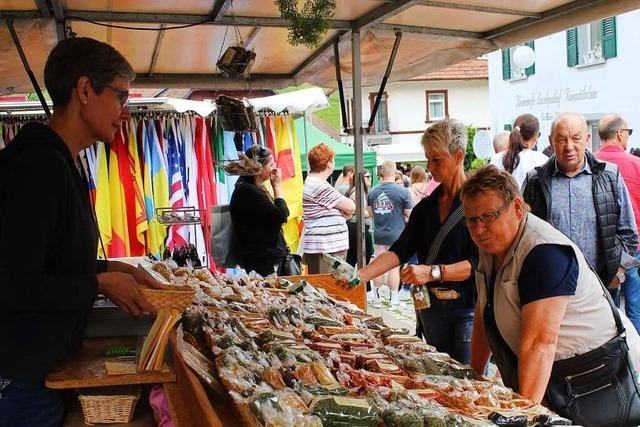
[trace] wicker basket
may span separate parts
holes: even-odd
[[[189,288],[184,290],[166,290],[148,289],[144,288],[139,290],[144,298],[148,301],[159,311],[162,309],[174,309],[180,312],[182,312],[191,305],[195,296],[195,290]]]
[[[139,391],[133,394],[110,394],[102,395],[80,394],[78,397],[80,401],[85,423],[90,425],[100,423],[127,423],[131,422],[135,411],[135,407],[140,395]],[[119,392],[124,393],[124,391]]]

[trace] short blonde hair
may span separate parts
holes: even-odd
[[[451,155],[458,151],[466,152],[468,135],[466,126],[461,121],[454,119],[446,119],[434,123],[430,127],[426,129],[421,139],[421,143],[424,149],[428,149],[432,151],[441,152],[445,152]]]
[[[522,197],[520,190],[516,181],[511,175],[505,171],[499,171],[495,165],[489,165],[480,168],[470,174],[469,177],[463,185],[461,190],[460,197],[463,202],[476,197],[489,191],[494,191],[505,203],[509,203],[518,197]]]
[[[412,168],[411,173],[411,184],[418,183],[422,183],[427,181],[428,180],[427,175],[425,169],[420,166],[416,166]]]

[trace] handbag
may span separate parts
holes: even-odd
[[[297,254],[292,254],[289,249],[283,261],[280,274],[283,276],[296,276],[301,275],[302,271],[301,264],[301,257]]]
[[[212,206],[211,221],[211,250],[213,259],[218,266],[227,267],[234,267],[235,263],[232,254],[232,244],[235,240],[233,223],[230,212],[230,205],[222,205]]]
[[[606,343],[601,346],[586,353],[554,362],[551,375],[546,392],[546,397],[552,409],[562,416],[571,419],[577,424],[587,427],[613,427],[636,426],[640,424],[640,396],[636,373],[631,364],[625,330],[618,312],[608,292],[600,282],[614,317],[618,334]]]

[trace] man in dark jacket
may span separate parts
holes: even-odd
[[[523,185],[523,196],[535,215],[547,221],[570,238],[582,251],[604,284],[608,286],[614,300],[619,306],[619,286],[625,280],[624,270],[636,263],[633,255],[638,242],[635,220],[629,195],[623,179],[615,165],[597,160],[591,153],[586,151],[590,138],[586,121],[582,115],[568,112],[560,114],[553,123],[549,139],[555,153],[545,164],[530,171]]]
[[[99,291],[132,315],[138,316],[155,311],[135,287],[137,283],[159,286],[149,275],[129,265],[116,261],[96,261],[97,233],[85,180],[78,165],[78,153],[98,140],[110,142],[123,121],[130,117],[126,106],[130,82],[135,76],[129,63],[111,46],[88,38],[71,38],[62,41],[53,49],[45,65],[44,80],[53,103],[53,114],[47,125],[36,122],[26,124],[7,147],[0,151],[0,426],[58,426],[62,424],[63,408],[61,394],[44,386],[45,375],[80,348],[90,310]]]

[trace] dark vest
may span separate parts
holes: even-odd
[[[617,183],[619,172],[617,167],[613,164],[599,161],[589,152],[585,152],[585,156],[593,174],[592,187],[599,238],[599,254],[603,254],[599,258],[597,266],[593,266],[604,284],[608,284],[613,280],[620,265],[622,250],[622,244],[617,238],[617,224],[620,213],[620,208],[617,202]],[[540,218],[549,221],[551,204],[549,187],[551,179],[556,169],[555,164],[556,158],[554,154],[544,165],[534,168],[528,175],[523,188],[523,197],[531,208],[531,212]]]

